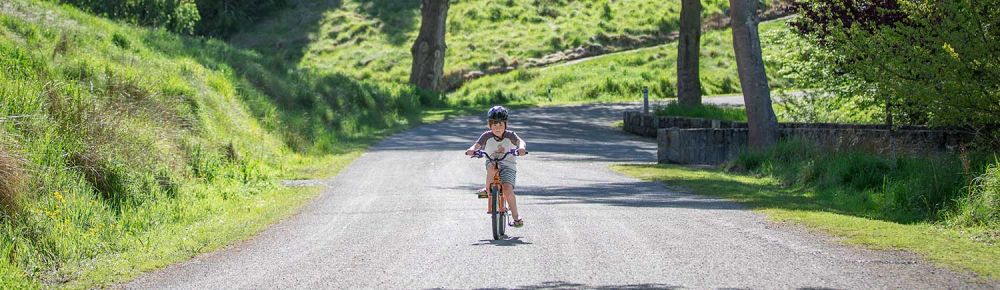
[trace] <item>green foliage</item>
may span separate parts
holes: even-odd
[[[670,103],[665,106],[660,106],[655,109],[655,114],[659,116],[689,117],[694,118],[701,118],[728,121],[733,121],[746,122],[746,113],[744,108],[740,107],[730,107],[710,105],[686,106],[682,106],[674,102]]]
[[[198,8],[193,0],[53,0],[58,2],[73,5],[92,13],[110,18],[124,20],[133,24],[155,27],[163,27],[174,32],[188,34],[192,34],[195,27],[201,18],[198,12]]]
[[[973,227],[984,227],[992,229],[994,235],[1000,234],[1000,160],[996,160],[986,168],[986,169],[981,175],[977,176],[965,190],[966,195],[961,197],[955,208],[950,214],[949,220],[955,225]]]
[[[114,0],[110,1],[100,0],[50,0],[75,6],[89,12],[109,18],[122,20],[134,24],[153,27],[163,27],[173,32],[190,35],[195,34],[206,36],[227,37],[237,32],[244,27],[261,20],[275,10],[281,9],[287,5],[287,0],[262,0],[244,1],[222,0]]]
[[[988,1],[940,1],[912,0],[899,1],[902,13],[907,17],[894,25],[875,26],[849,25],[838,22],[828,22],[829,34],[820,35],[806,34],[804,40],[794,40],[794,47],[799,48],[786,69],[799,72],[795,76],[803,83],[834,94],[839,98],[852,99],[851,104],[870,111],[883,111],[888,97],[895,123],[905,124],[964,127],[979,131],[996,126],[1000,121],[1000,61],[997,54],[1000,49],[1000,34],[994,27],[1000,26],[1000,7]],[[989,129],[982,137],[1000,143],[995,131],[991,137]]]
[[[991,199],[962,200],[965,182],[977,174],[983,174],[985,157],[976,155],[966,171],[958,156],[948,154],[930,157],[905,156],[894,160],[884,156],[858,151],[826,152],[803,140],[789,140],[781,142],[772,149],[762,152],[745,152],[727,166],[730,170],[751,172],[757,174],[776,177],[787,185],[809,188],[816,191],[817,197],[827,200],[838,210],[866,217],[904,223],[936,221],[955,222],[962,219],[949,214],[955,206],[970,212],[969,217],[983,213],[975,213],[977,206],[988,206]],[[997,211],[986,211],[987,217],[991,218]],[[987,170],[985,181],[993,173]]]

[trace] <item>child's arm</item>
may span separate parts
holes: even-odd
[[[518,150],[517,155],[524,155],[526,151],[526,142],[525,140],[520,138],[516,133],[512,132],[511,132],[513,136],[514,139],[518,140],[517,148]]]
[[[473,144],[473,145],[468,148],[465,154],[468,155],[472,155],[475,151],[480,149],[481,148],[480,144],[476,143]]]
[[[467,155],[471,155],[477,150],[481,149],[485,144],[489,132],[486,132],[481,135],[473,145],[468,148],[465,154]]]

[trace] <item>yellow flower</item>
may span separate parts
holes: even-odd
[[[943,48],[946,52],[950,56],[955,59],[959,59],[959,56],[953,47],[948,43],[944,43]]]

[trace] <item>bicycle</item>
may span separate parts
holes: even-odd
[[[494,174],[493,181],[489,184],[486,196],[479,196],[479,198],[488,198],[488,213],[492,218],[492,230],[494,240],[500,240],[505,234],[505,229],[508,225],[506,220],[510,213],[504,203],[502,187],[500,180],[500,173],[499,162],[503,160],[509,155],[518,156],[517,149],[512,149],[504,153],[503,157],[497,158],[490,157],[488,153],[482,150],[477,150],[472,154],[471,158],[486,158],[494,167],[496,173]],[[500,212],[499,208],[504,208],[504,212]]]

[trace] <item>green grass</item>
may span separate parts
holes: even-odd
[[[761,153],[747,153],[728,165],[734,170],[748,173],[733,173],[715,169],[698,169],[669,165],[617,165],[613,169],[638,178],[658,181],[690,189],[699,194],[721,197],[747,205],[775,220],[796,222],[827,232],[848,242],[878,249],[899,249],[913,252],[956,269],[970,270],[985,277],[1000,279],[1000,266],[992,261],[1000,260],[1000,213],[995,205],[998,193],[994,180],[1000,180],[996,169],[1000,164],[989,154],[971,154],[961,157],[946,155],[934,157],[902,157],[894,161],[888,158],[861,152],[823,152],[796,141],[781,142],[775,149]],[[979,187],[966,187],[967,180],[977,175],[982,182]]]
[[[43,1],[18,0],[0,2],[0,163],[0,206],[0,288],[68,287],[77,288],[101,287],[245,239],[267,225],[291,213],[317,193],[316,189],[290,189],[279,186],[279,179],[319,178],[333,176],[377,139],[417,124],[463,113],[463,108],[446,108],[424,114],[422,110],[442,104],[441,96],[400,84],[355,79],[340,73],[304,71],[268,56],[211,39],[179,36],[162,30],[138,28],[94,17],[72,8]]]
[[[591,37],[602,35],[636,37],[677,31],[681,3],[674,1],[568,1],[557,0],[501,1],[471,0],[467,1],[453,1],[448,12],[445,72],[485,68],[506,61],[522,61],[589,43]],[[280,55],[285,61],[316,71],[344,73],[354,77],[405,83],[408,78],[410,66],[410,48],[418,33],[420,22],[420,1],[357,0],[304,2],[276,14],[274,18],[233,37],[234,43],[270,54]],[[704,16],[720,13],[729,6],[727,1],[705,0]]]
[[[659,116],[686,117],[711,119],[727,121],[732,121],[747,122],[747,117],[744,107],[731,107],[708,105],[703,105],[687,107],[681,106],[675,103],[671,103],[665,106],[656,107],[655,114]]]
[[[640,101],[643,87],[649,87],[651,100],[676,97],[676,42],[667,44],[633,51],[602,56],[585,62],[541,68],[523,69],[504,74],[487,76],[472,81],[449,95],[449,100],[461,105],[475,104],[508,103],[543,104],[548,103],[550,92],[554,103]],[[720,30],[703,33],[700,63],[700,72],[703,95],[739,93],[741,90],[737,73],[734,53],[731,42],[732,30]],[[782,37],[790,37],[792,33],[783,20],[761,23],[760,28],[764,51],[763,55],[772,89],[789,89],[791,85],[783,79],[773,64],[774,60],[785,56],[790,48],[766,44]]]

